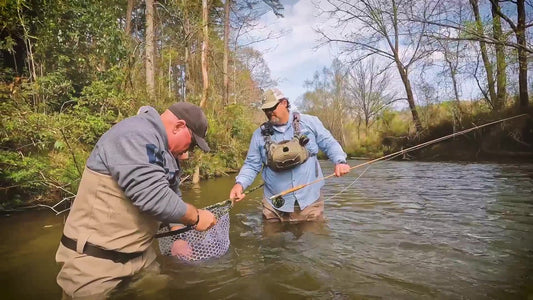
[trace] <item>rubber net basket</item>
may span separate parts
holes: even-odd
[[[181,230],[176,230],[178,233],[158,238],[159,246],[162,255],[174,256],[186,261],[195,261],[222,256],[228,251],[230,243],[229,236],[230,219],[229,212],[232,206],[232,202],[228,200],[203,208],[212,212],[217,218],[217,224],[208,230],[201,232],[191,228],[184,228],[185,232],[180,232]],[[158,234],[164,233],[170,231],[170,226],[166,226],[159,229]]]

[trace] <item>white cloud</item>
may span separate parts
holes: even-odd
[[[326,1],[312,0],[301,0],[291,1],[282,1],[284,5],[284,18],[278,18],[270,11],[261,17],[259,28],[265,29],[254,31],[255,36],[267,36],[266,31],[279,32],[286,32],[279,39],[265,41],[251,46],[262,52],[265,60],[271,71],[272,78],[278,81],[278,87],[293,103],[305,93],[304,81],[311,79],[315,72],[330,66],[333,59],[339,56],[338,44],[330,44],[318,48],[320,35],[314,31],[316,27],[326,31],[332,30],[333,36],[338,36],[340,30],[354,31],[356,25],[352,24],[344,29],[334,29],[333,19],[320,14],[313,1],[323,6],[327,5]],[[396,69],[393,68],[391,73],[394,79],[392,83],[393,88],[401,94],[405,91]],[[409,58],[412,53],[412,48],[404,48],[402,53]],[[438,54],[434,54],[435,61],[442,59]],[[412,77],[412,84],[416,83],[416,78]],[[466,91],[463,97],[468,97]],[[402,102],[397,105],[406,105]]]
[[[284,18],[278,18],[271,12],[264,15],[261,20],[262,25],[273,31],[287,31],[280,39],[266,41],[252,46],[262,52],[265,60],[270,68],[273,79],[278,79],[278,86],[289,99],[293,101],[297,99],[305,93],[304,83],[306,79],[311,79],[316,70],[320,70],[324,67],[329,67],[334,56],[333,52],[330,48],[326,46],[315,49],[318,44],[319,35],[314,30],[319,24],[323,24],[325,21],[322,16],[318,16],[318,11],[310,0],[301,0],[293,4],[284,4]]]

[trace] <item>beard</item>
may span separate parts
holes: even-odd
[[[269,121],[272,125],[276,126],[283,125],[278,117],[274,116],[272,116]]]

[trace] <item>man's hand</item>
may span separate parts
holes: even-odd
[[[197,224],[195,229],[199,231],[205,231],[209,229],[214,226],[217,222],[217,220],[213,213],[207,210],[202,209],[198,209],[199,222]]]
[[[345,175],[345,174],[350,172],[350,167],[349,165],[344,163],[340,163],[335,166],[335,172],[334,170],[335,176],[339,177]]]
[[[230,192],[229,198],[238,202],[238,201],[242,200],[245,196],[245,195],[243,192],[243,187],[238,183],[234,185]]]

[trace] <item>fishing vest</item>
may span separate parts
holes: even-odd
[[[274,143],[271,138],[271,134],[275,133],[271,123],[267,121],[261,125],[261,133],[263,136],[265,143],[265,148],[267,155],[267,166],[275,171],[289,170],[303,163],[311,156],[305,146],[309,140],[305,135],[301,135],[300,128],[300,114],[296,112],[293,115],[293,121],[294,135],[291,140],[285,140],[278,143]]]
[[[153,237],[159,226],[159,222],[153,217],[142,212],[127,199],[122,190],[111,176],[98,173],[86,167],[84,171],[77,195],[73,203],[64,228],[64,235],[77,241],[77,247],[83,249],[86,242],[99,246],[105,249],[128,253],[144,251],[151,245]]]

